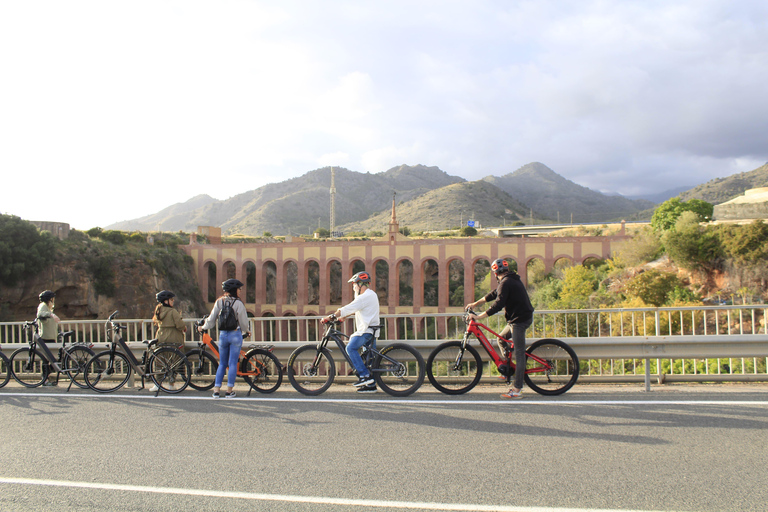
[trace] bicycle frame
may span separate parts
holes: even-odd
[[[207,331],[203,331],[202,341],[198,342],[198,346],[201,351],[205,351],[207,346],[211,351],[215,357],[215,358],[221,365],[220,356],[217,344],[208,333]],[[272,352],[272,346],[264,347],[254,346],[248,348],[248,351],[242,348],[241,348],[238,359],[238,363],[246,357],[251,350],[261,348]],[[257,376],[261,373],[257,371],[243,372],[240,369],[240,365],[238,364],[237,375],[241,377],[246,376],[250,377]]]
[[[320,355],[322,351],[327,345],[329,340],[333,339],[344,358],[350,366],[354,366],[346,350],[346,344],[342,338],[350,338],[346,334],[334,328],[335,324],[342,323],[337,320],[329,322],[327,329],[317,347],[317,354],[313,364],[317,366],[317,359]],[[377,368],[371,369],[371,363],[376,355],[380,355],[386,360],[392,363],[397,363],[397,361],[378,351],[376,347],[377,336],[375,332],[371,342],[362,345],[365,349],[362,358],[366,368],[373,373],[385,373],[389,370]],[[374,326],[373,328],[378,331],[381,326]]]
[[[509,339],[503,337],[485,325],[480,323],[469,317],[467,324],[467,328],[465,332],[464,344],[469,344],[469,334],[474,335],[478,340],[491,358],[497,368],[501,369],[501,365],[508,365],[513,369],[517,368],[515,364],[512,360],[511,356],[507,359],[502,359],[493,346],[482,331],[485,330],[497,337],[509,343],[511,348],[514,349],[514,343]],[[525,372],[526,374],[539,373],[549,370],[552,366],[550,363],[534,354],[528,353],[527,359],[536,361],[542,367],[528,368]]]
[[[66,349],[67,339],[74,335],[74,330],[63,333],[59,333],[58,337],[61,341],[62,345],[59,349],[59,353],[58,358],[54,356],[53,352],[39,336],[39,327],[36,320],[31,322],[25,322],[24,329],[34,328],[31,334],[31,338],[28,342],[30,349],[27,365],[34,366],[35,360],[36,350],[41,350],[44,360],[52,369],[49,374],[55,371],[59,374],[64,374],[71,380],[67,392],[70,388],[75,379],[72,374],[72,370],[64,369],[60,364],[63,359],[63,352],[70,352]]]

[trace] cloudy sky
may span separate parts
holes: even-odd
[[[556,1],[474,0],[312,1],[148,0],[0,1],[0,212],[28,219],[63,221],[80,230],[142,216],[203,193],[222,199],[331,164],[374,174],[401,164],[434,166],[470,180],[512,172],[529,162],[540,161],[572,181],[597,190],[633,195],[657,192],[754,169],[768,161],[768,2],[729,0]]]

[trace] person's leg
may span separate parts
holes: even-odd
[[[230,342],[228,364],[228,374],[227,381],[228,393],[231,394],[236,380],[238,363],[240,353],[243,343],[243,338],[240,330],[230,332]]]
[[[216,374],[214,386],[214,393],[219,394],[221,386],[223,382],[224,375],[227,369],[227,364],[229,360],[230,350],[230,346],[229,333],[226,331],[220,331],[219,348],[219,363]]]
[[[509,350],[509,344],[501,339],[500,338],[497,342],[500,350],[500,354],[503,359],[507,359],[507,353]],[[499,334],[502,339],[510,340],[512,336],[512,326],[508,323],[504,328]]]
[[[359,377],[369,377],[370,373],[365,366],[359,353],[359,350],[364,344],[372,339],[372,334],[368,333],[359,336],[355,336],[351,337],[346,348],[347,353]]]
[[[526,365],[526,356],[525,351],[526,347],[525,340],[525,332],[532,322],[526,322],[524,323],[516,323],[512,325],[512,341],[514,345],[516,372],[515,370],[514,388],[519,391],[522,390]]]

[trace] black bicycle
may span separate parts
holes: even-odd
[[[365,365],[374,377],[378,385],[387,393],[394,396],[407,396],[415,392],[423,383],[425,376],[425,363],[420,353],[411,346],[403,343],[393,343],[380,350],[376,349],[375,342],[381,326],[372,326],[375,331],[373,340],[362,347],[362,357]],[[288,377],[293,387],[302,394],[314,396],[321,394],[331,386],[336,375],[335,362],[327,345],[332,339],[348,363],[352,365],[343,338],[350,338],[335,327],[340,323],[333,315],[321,340],[316,344],[303,345],[295,350],[289,358],[287,368]]]
[[[52,379],[52,372],[57,372],[55,378],[57,382],[61,374],[66,375],[70,381],[67,391],[71,389],[72,384],[83,389],[87,389],[84,374],[86,362],[95,354],[92,349],[83,343],[74,343],[67,346],[68,340],[74,336],[74,331],[69,331],[58,334],[58,340],[62,345],[56,358],[47,345],[39,336],[39,328],[37,320],[29,322],[24,322],[23,329],[31,333],[28,340],[29,346],[18,349],[10,356],[10,368],[15,380],[27,388],[34,388],[40,386],[48,379]]]
[[[0,389],[4,386],[9,382],[11,375],[11,371],[9,359],[0,351]]]
[[[90,388],[102,394],[118,390],[127,383],[133,370],[142,378],[142,384],[140,390],[144,388],[145,379],[151,379],[158,388],[154,396],[158,396],[160,390],[172,394],[180,393],[189,385],[191,371],[191,364],[180,350],[170,347],[156,347],[157,340],[143,341],[147,345],[140,362],[134,355],[119,333],[126,328],[113,321],[119,311],[115,311],[106,322],[107,334],[110,340],[110,348],[93,356],[86,364],[85,373],[85,381]]]

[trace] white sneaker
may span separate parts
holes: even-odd
[[[148,390],[151,392],[155,392],[159,391],[159,389],[157,385],[155,384]]]

